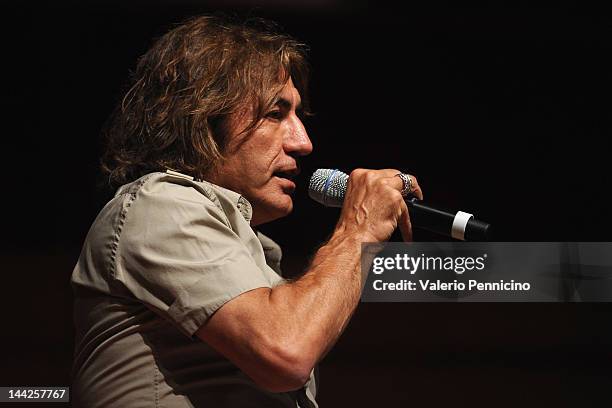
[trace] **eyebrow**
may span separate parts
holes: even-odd
[[[291,103],[288,99],[281,97],[280,97],[275,101],[275,105],[277,105],[283,108],[287,109],[291,109],[292,104]],[[300,111],[304,109],[303,108],[301,101],[300,102],[296,107],[296,111]]]

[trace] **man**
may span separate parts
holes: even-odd
[[[360,270],[360,243],[386,241],[398,225],[407,240],[412,236],[407,208],[402,196],[410,186],[418,197],[423,197],[415,178],[397,177],[398,170],[353,170],[341,215],[331,239],[318,250],[307,272],[298,280],[286,281],[279,276],[280,250],[275,243],[252,228],[290,214],[293,207],[294,176],[299,173],[298,158],[312,152],[312,144],[299,116],[307,110],[306,90],[307,72],[303,46],[289,37],[274,32],[269,24],[236,24],[206,16],[193,19],[164,35],[139,61],[131,87],[110,122],[103,165],[113,183],[121,186],[93,223],[73,274],[77,342],[73,372],[73,401],[77,407],[316,407],[313,368],[339,337],[357,304],[364,280]]]

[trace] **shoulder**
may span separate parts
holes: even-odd
[[[195,201],[207,205],[212,204],[216,206],[218,201],[217,195],[210,183],[202,182],[197,182],[183,175],[156,172],[148,174],[133,182],[119,188],[116,195],[128,194],[133,195],[135,200],[143,198],[168,199]]]
[[[224,209],[220,202],[218,194],[210,183],[194,181],[182,175],[158,172],[148,174],[133,182],[123,186],[117,191],[116,198],[122,195],[127,218],[139,215],[150,221],[170,218],[174,221],[178,221],[182,218],[188,219],[201,217],[212,216],[227,225],[227,218],[224,213]]]

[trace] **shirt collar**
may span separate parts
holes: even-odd
[[[248,223],[250,223],[252,219],[252,206],[246,198],[240,194],[229,189],[213,184],[216,188],[220,190],[224,195],[230,199],[233,204],[237,207],[239,211]]]
[[[246,198],[238,193],[231,190],[209,182],[205,181],[203,182],[213,186],[217,189],[223,194],[230,199],[232,203],[239,211],[246,221],[250,224],[252,217],[252,207]],[[202,182],[202,181],[194,179],[194,177],[181,173],[171,169],[167,169],[166,173],[176,177],[180,177],[196,182]]]

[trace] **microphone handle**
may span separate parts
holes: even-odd
[[[477,220],[472,215],[467,221],[462,223],[460,219],[465,219],[469,214],[458,212],[454,214],[446,211],[430,207],[424,204],[415,197],[410,197],[405,200],[409,210],[412,226],[445,236],[468,241],[488,241],[490,237],[491,224]],[[455,230],[453,233],[453,227],[455,223]]]

